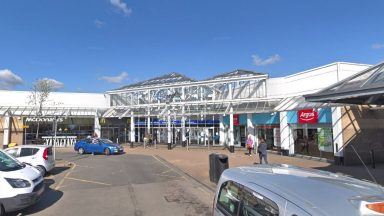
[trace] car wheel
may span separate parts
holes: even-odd
[[[42,166],[40,165],[36,167],[43,177],[44,177],[46,173],[46,169]]]
[[[106,148],[104,151],[105,156],[106,155],[110,155],[111,153],[109,148]]]
[[[84,148],[79,148],[78,151],[79,154],[83,155],[85,153]]]
[[[2,204],[0,202],[0,216],[5,216],[5,210]]]

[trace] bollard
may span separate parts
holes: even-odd
[[[171,143],[168,143],[168,150],[169,150],[173,149],[171,147]]]
[[[130,142],[130,148],[133,148],[133,142]]]

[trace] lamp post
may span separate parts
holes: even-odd
[[[54,135],[53,150],[53,156],[55,162],[56,159],[56,149],[57,133],[57,116],[55,116],[54,121]]]

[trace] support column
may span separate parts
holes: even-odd
[[[250,134],[253,141],[254,148],[258,147],[256,145],[256,141],[255,130],[254,126],[252,122],[252,114],[248,113],[247,116],[247,139]]]
[[[166,111],[168,112],[167,117],[167,138],[168,150],[171,150],[172,135],[171,131],[172,133],[171,128],[171,121],[170,110]]]
[[[182,110],[181,125],[181,134],[182,142],[182,146],[185,147],[186,143],[186,132],[185,123],[186,119],[185,114],[185,108],[186,107],[182,106]]]
[[[150,111],[151,110],[148,110],[147,117],[147,132],[149,136],[150,132],[151,126],[150,123],[151,125]]]
[[[344,165],[343,156],[344,148],[343,135],[342,133],[343,129],[341,120],[342,116],[342,112],[341,107],[333,107],[335,108],[331,108],[332,112],[332,119],[333,141],[334,155],[335,163],[340,165]]]
[[[135,141],[135,119],[133,115],[133,112],[131,112],[131,116],[130,127],[130,139],[131,143],[134,143]]]
[[[219,143],[220,145],[224,145],[225,143],[225,132],[224,134],[225,129],[223,119],[224,119],[222,115],[220,115],[219,120],[220,121],[219,124]]]
[[[295,153],[294,150],[294,138],[292,133],[292,129],[291,129],[289,124],[288,123],[288,119],[287,112],[280,112],[280,132],[281,146],[281,150],[284,156],[285,155],[291,155]]]
[[[234,123],[233,112],[233,108],[231,105],[230,110],[230,120],[229,125],[230,123],[229,128],[229,148],[231,153],[235,152],[234,151]]]
[[[101,126],[99,121],[99,117],[96,115],[94,118],[94,135],[96,135],[99,139],[101,136]]]
[[[11,124],[10,117],[8,113],[8,111],[3,118],[4,119],[3,132],[4,130],[3,137],[3,149],[7,148],[8,145],[10,140],[10,134]]]

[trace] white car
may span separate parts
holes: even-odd
[[[290,215],[305,216],[316,215],[321,216],[346,215],[350,216],[359,215],[384,215],[384,188],[379,185],[338,174],[328,172],[285,165],[273,164],[275,165],[261,165],[245,167],[238,167],[225,170],[221,176],[217,187],[213,210],[213,216],[219,216],[266,215],[271,216]]]
[[[11,156],[0,150],[0,216],[4,216],[8,212],[16,211],[27,207],[37,202],[43,193],[45,188],[42,175],[38,170],[33,167],[26,164],[22,164]]]
[[[28,164],[35,167],[40,171],[43,176],[48,172],[49,172],[54,168],[55,164],[52,153],[52,147],[43,145],[20,145],[22,146],[17,146],[6,149],[5,152],[6,152],[19,160],[20,162]]]

